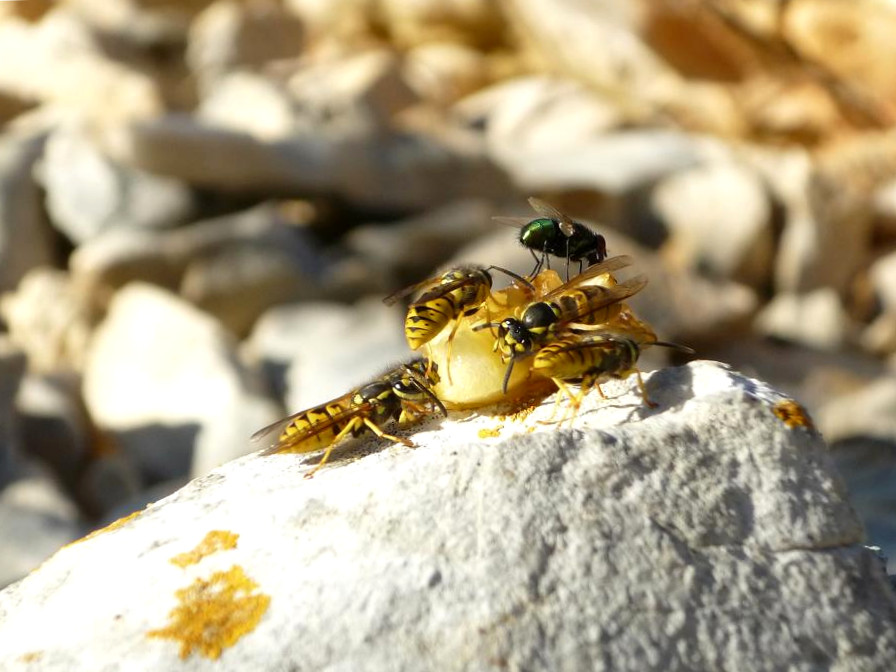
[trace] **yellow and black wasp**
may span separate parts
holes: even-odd
[[[489,298],[493,282],[491,270],[500,271],[532,290],[532,285],[525,279],[509,270],[495,266],[484,267],[473,265],[466,265],[449,270],[441,275],[402,289],[382,300],[388,305],[392,305],[402,298],[416,291],[425,290],[422,295],[410,304],[405,321],[405,335],[411,349],[416,350],[433,339],[450,323],[454,323],[448,339],[449,356],[446,361],[450,361],[450,347],[461,318],[474,315]],[[450,381],[450,369],[446,372]]]
[[[541,297],[539,301],[530,303],[523,312],[521,318],[509,317],[498,323],[485,323],[477,325],[474,329],[497,328],[494,350],[500,351],[503,361],[508,362],[504,383],[505,392],[515,362],[532,355],[543,346],[568,331],[590,331],[612,320],[622,312],[623,306],[621,302],[639,292],[648,283],[645,275],[639,275],[624,282],[610,285],[594,284],[584,284],[593,279],[631,265],[632,257],[622,255],[591,266],[582,273]]]
[[[400,425],[408,425],[436,409],[447,416],[446,408],[430,389],[439,380],[436,366],[420,357],[388,371],[378,378],[338,398],[280,420],[260,430],[253,435],[251,441],[256,444],[276,437],[263,454],[283,452],[305,453],[326,449],[318,465],[304,476],[309,478],[326,463],[335,444],[349,436],[358,436],[369,431],[380,437],[412,447],[413,443],[405,438],[386,433],[381,426],[392,419]]]
[[[675,348],[684,352],[693,353],[692,349],[685,346],[655,340],[641,341],[633,334],[610,331],[603,331],[586,335],[570,334],[546,344],[536,354],[531,367],[533,372],[551,379],[569,400],[572,413],[570,417],[574,417],[586,394],[595,387],[603,398],[606,398],[599,384],[611,379],[623,379],[635,374],[644,403],[650,408],[657,405],[649,399],[642,377],[636,365],[643,346],[654,345]],[[569,388],[569,383],[581,386],[578,394],[573,393]]]
[[[522,245],[529,249],[536,262],[531,276],[535,276],[545,263],[550,270],[549,255],[566,258],[566,279],[569,280],[569,261],[579,261],[579,274],[583,269],[583,263],[586,259],[589,265],[594,265],[604,260],[607,255],[605,238],[584,225],[575,221],[549,204],[532,196],[528,201],[532,208],[541,216],[535,219],[512,217],[493,217],[495,221],[515,226],[520,229],[519,240]]]

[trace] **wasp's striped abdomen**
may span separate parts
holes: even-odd
[[[347,397],[320,406],[309,409],[298,415],[284,427],[278,439],[278,445],[283,446],[279,452],[293,452],[298,453],[311,452],[328,447],[351,419],[334,423],[323,429],[319,429],[324,425],[332,422],[333,418],[345,414],[351,407],[351,399]]]
[[[557,340],[544,346],[536,355],[533,361],[533,370],[543,376],[569,382],[584,381],[592,383],[600,379],[627,375],[633,368],[640,354],[637,344],[628,338],[606,337],[602,336],[583,340],[574,336]]]
[[[442,297],[432,299],[424,302],[424,297],[418,302],[409,307],[405,322],[405,332],[408,343],[411,349],[415,350],[431,340],[442,331],[449,322],[456,317],[458,312],[450,294]]]
[[[611,293],[610,288],[599,286],[588,286],[576,289],[556,298],[554,302],[554,309],[559,321],[573,321],[590,325],[608,323],[622,312],[623,304],[619,302],[611,303],[606,306],[607,296]]]

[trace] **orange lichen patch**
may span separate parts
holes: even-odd
[[[42,651],[33,651],[22,654],[19,658],[20,661],[24,663],[31,663],[40,661],[42,659],[43,653]]]
[[[484,428],[479,430],[478,433],[479,438],[483,439],[488,438],[494,438],[500,436],[501,431],[500,427],[494,427],[492,428]]]
[[[804,407],[794,400],[790,399],[785,399],[775,404],[773,408],[774,414],[788,427],[792,429],[798,427],[802,427],[808,429],[814,429],[814,424]]]
[[[213,530],[206,534],[203,540],[192,550],[175,556],[170,559],[171,563],[181,567],[186,567],[192,564],[196,564],[205,557],[219,551],[232,549],[236,547],[237,542],[239,535],[228,531],[220,530]]]
[[[148,632],[147,637],[174,639],[180,642],[179,656],[185,660],[194,650],[211,659],[217,659],[225,648],[232,646],[243,636],[253,631],[270,605],[270,596],[255,592],[259,585],[248,577],[240,566],[236,565],[225,572],[217,572],[207,579],[198,579],[185,588],[177,590],[175,594],[180,604],[169,613],[169,626]]]
[[[104,527],[93,531],[83,537],[72,542],[65,547],[70,546],[93,538],[100,535],[122,527],[143,513],[143,510],[139,510],[118,519]]]

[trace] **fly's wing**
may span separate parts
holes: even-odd
[[[567,237],[571,237],[575,230],[574,223],[572,219],[554,207],[542,200],[531,196],[528,200],[531,207],[540,215],[554,220],[558,222],[561,232]]]
[[[606,330],[607,324],[595,325],[583,324],[579,321],[606,307],[624,300],[641,291],[648,283],[647,275],[641,274],[609,288],[597,286],[590,288],[601,290],[601,296],[590,301],[586,308],[580,312],[557,324],[557,328],[564,327],[579,331],[592,331],[596,329]]]
[[[581,273],[565,283],[543,296],[540,300],[545,301],[549,301],[557,296],[565,294],[594,278],[629,266],[633,263],[633,258],[628,255],[619,255],[590,266]]]
[[[492,220],[507,226],[511,226],[517,228],[522,228],[532,221],[532,217],[520,217],[498,216],[493,216]]]
[[[347,405],[354,391],[320,406],[298,412],[275,422],[255,432],[249,440],[255,449],[264,447],[263,455],[267,455],[288,450],[297,444],[333,428],[342,426],[352,418],[370,412],[372,405],[368,403],[357,405]],[[316,412],[328,416],[309,423],[306,428],[287,437],[283,437],[284,430],[299,417]],[[331,414],[326,412],[325,407],[343,403],[344,407],[340,412]]]

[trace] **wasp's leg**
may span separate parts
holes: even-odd
[[[547,420],[541,422],[541,424],[551,424],[557,413],[557,412],[563,401],[563,397],[568,399],[572,398],[573,394],[569,387],[562,381],[560,379],[552,378],[552,382],[558,387],[558,391],[555,397],[555,400],[551,414]]]
[[[635,369],[637,381],[643,400],[648,407],[653,408],[659,407],[657,403],[650,400],[644,383],[641,375],[639,370]]]
[[[325,465],[335,445],[341,440],[363,426],[362,421],[358,418],[353,418],[334,438],[327,448],[318,464],[308,472],[304,474],[304,478],[309,479],[313,477],[315,473]]]
[[[602,399],[607,399],[607,398],[601,387],[600,383],[595,383],[594,386],[597,390]]]
[[[449,384],[453,384],[451,373],[451,360],[453,345],[453,341],[460,323],[460,317],[454,320],[454,324],[447,340],[446,367],[446,371],[448,382]]]
[[[414,444],[409,439],[388,434],[381,429],[381,428],[368,418],[364,418],[363,423],[380,438],[388,439],[394,442],[403,444],[408,447],[414,447]]]

